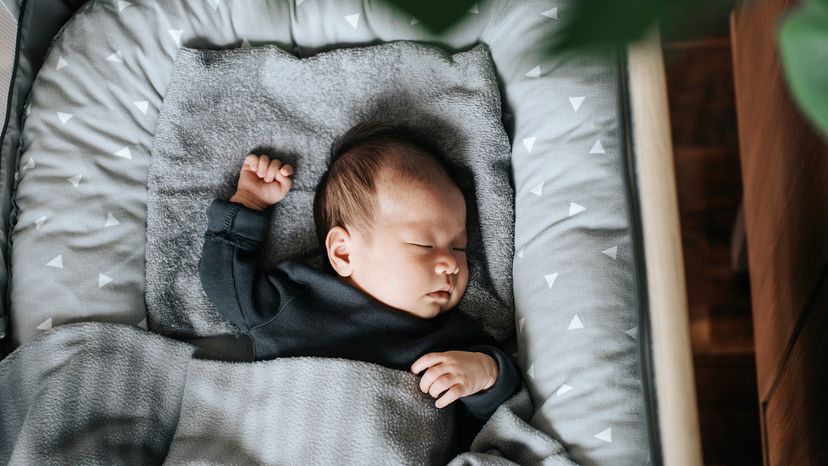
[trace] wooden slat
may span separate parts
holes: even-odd
[[[701,452],[690,343],[687,304],[670,129],[670,124],[664,68],[657,32],[653,32],[645,40],[630,46],[628,59],[636,176],[641,210],[652,340],[652,351],[658,410],[658,420],[663,464],[667,466],[701,466]]]

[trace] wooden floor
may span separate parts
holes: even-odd
[[[745,240],[739,235],[733,236],[734,226],[738,224],[741,184],[730,44],[725,11],[710,29],[681,37],[665,37],[663,48],[667,72],[668,89],[691,327],[695,374],[704,461],[706,465],[761,465],[761,445],[759,433],[759,414],[751,316],[749,280],[743,258],[733,252],[733,246]]]

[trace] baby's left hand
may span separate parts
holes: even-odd
[[[498,373],[498,365],[492,357],[484,353],[463,351],[450,351],[446,352],[426,353],[411,365],[412,373],[418,374],[426,368],[419,385],[422,392],[428,393],[434,398],[439,398],[434,405],[438,408],[443,408],[459,398],[470,395],[489,388],[495,383]],[[443,397],[438,396],[445,391]]]

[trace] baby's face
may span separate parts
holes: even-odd
[[[346,279],[352,284],[387,305],[422,318],[431,318],[454,307],[460,300],[468,283],[466,220],[466,210],[463,195],[456,186],[443,182],[428,186],[411,183],[391,183],[380,181],[377,187],[377,203],[370,243],[356,230],[351,235],[350,259],[353,273]]]

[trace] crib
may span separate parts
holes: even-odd
[[[517,213],[515,241],[515,320],[519,358],[537,409],[531,423],[564,443],[574,460],[582,464],[702,464],[688,327],[686,295],[664,73],[657,31],[601,63],[566,60],[550,63],[521,61],[505,51],[513,43],[538,41],[564,16],[571,2],[492,2],[477,3],[468,15],[469,25],[448,32],[445,45],[459,50],[486,36],[503,80],[504,120],[513,148]],[[113,296],[127,307],[116,312],[93,312],[92,295],[74,294],[77,282],[63,281],[51,298],[42,294],[50,284],[35,282],[42,270],[63,269],[64,256],[50,251],[36,239],[41,227],[60,214],[28,201],[40,188],[24,177],[44,161],[25,154],[37,139],[26,141],[24,121],[29,114],[57,113],[57,135],[75,115],[46,105],[32,109],[30,100],[36,77],[52,76],[82,59],[80,53],[71,57],[55,38],[96,16],[125,18],[145,10],[163,19],[147,44],[164,44],[163,53],[172,58],[182,43],[211,48],[251,47],[269,43],[294,46],[294,53],[306,57],[335,47],[364,45],[400,39],[426,40],[415,19],[386,11],[381,3],[365,1],[265,0],[243,4],[226,0],[166,2],[3,0],[0,16],[4,58],[3,96],[8,96],[0,150],[2,287],[4,299],[0,303],[0,335],[3,357],[44,332],[65,323],[101,320],[147,328],[143,276],[142,229],[135,229],[130,246],[118,253],[130,278],[118,284],[117,268],[92,275],[98,290],[117,290]],[[532,203],[547,193],[567,193],[558,173],[538,178],[542,165],[536,155],[544,150],[560,155],[584,144],[583,155],[594,159],[600,176],[610,178],[613,191],[616,237],[597,249],[599,262],[583,273],[592,278],[617,265],[605,301],[587,303],[574,311],[557,310],[573,296],[538,297],[568,282],[563,272],[546,266],[549,256],[531,258],[533,246],[566,234],[577,245],[606,233],[599,222],[569,229],[557,219],[546,225]],[[602,319],[616,324],[595,331],[632,350],[614,358],[586,354],[583,364],[609,371],[615,367],[636,368],[637,386],[619,382],[617,410],[607,408],[607,398],[595,388],[612,381],[590,378],[591,387],[578,386],[577,367],[555,367],[554,344]],[[163,88],[151,61],[142,56],[140,66],[159,94],[124,101],[139,119],[162,104]],[[147,141],[131,140],[109,151],[123,160],[147,160]],[[524,102],[540,95],[549,101],[549,112],[538,116],[522,108]],[[551,115],[567,115],[566,121],[586,121],[583,131],[564,126],[546,130]],[[561,219],[590,212],[596,207],[567,199]],[[130,215],[100,211],[103,227],[119,226]],[[100,57],[102,64],[122,63],[130,59],[114,48]],[[211,37],[207,32],[213,14],[232,27]],[[69,226],[51,234],[58,238],[73,238],[85,233]],[[584,420],[603,409],[608,412],[599,429]],[[84,179],[70,172],[62,177],[75,189]],[[589,294],[590,287],[572,283],[573,293]],[[131,216],[142,226],[139,201]],[[152,122],[139,123],[151,140]],[[564,141],[562,150],[551,148],[556,137]],[[191,18],[183,27],[174,22],[179,18]],[[120,132],[114,125],[101,132]],[[126,88],[108,89],[114,95]],[[588,314],[593,307],[604,313]],[[23,265],[37,262],[39,269]]]

